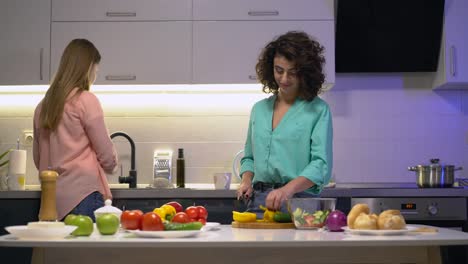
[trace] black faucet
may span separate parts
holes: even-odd
[[[119,176],[119,183],[129,183],[129,188],[136,188],[137,184],[137,172],[135,166],[135,146],[134,142],[129,135],[123,132],[115,132],[110,135],[111,140],[112,139],[118,136],[126,137],[125,138],[129,141],[131,148],[131,167],[129,172],[129,176]]]

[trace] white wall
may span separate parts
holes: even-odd
[[[412,73],[408,74],[338,74],[335,87],[322,96],[332,107],[334,126],[334,175],[337,182],[415,182],[414,172],[407,171],[407,166],[428,163],[430,158],[439,157],[442,162],[468,168],[468,93],[461,91],[431,91],[432,73]],[[176,153],[178,148],[184,148],[186,157],[186,177],[188,183],[212,183],[212,172],[231,171],[231,161],[237,151],[243,147],[250,108],[254,102],[264,97],[261,93],[238,92],[172,93],[157,92],[143,95],[128,93],[98,93],[106,113],[106,122],[111,132],[121,130],[130,134],[136,143],[139,183],[149,183],[152,178],[152,156],[155,149],[171,149]],[[0,93],[0,150],[15,146],[16,139],[24,129],[32,129],[31,117],[35,104],[44,95]],[[128,173],[130,146],[121,138],[115,140],[123,165],[124,174]],[[29,153],[27,179],[27,184],[38,184],[37,173],[32,161],[30,147],[25,147]],[[110,175],[110,183],[117,183],[117,175]],[[463,176],[468,172],[462,171],[456,175]]]

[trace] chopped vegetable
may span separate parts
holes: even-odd
[[[243,222],[241,223],[250,222],[255,222],[256,220],[256,215],[255,213],[245,212],[240,213],[242,212],[233,211],[233,220],[237,222]]]
[[[299,208],[295,208],[297,209],[293,212],[293,218],[294,222],[297,227],[306,227],[319,228],[323,227],[328,216],[330,212],[329,210],[318,210],[316,211],[312,214]]]

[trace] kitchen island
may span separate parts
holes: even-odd
[[[196,237],[182,238],[141,238],[126,232],[120,232],[113,236],[102,236],[95,232],[91,237],[69,237],[64,239],[50,240],[20,240],[10,235],[0,236],[0,247],[34,247],[33,263],[155,263],[163,261],[173,264],[178,263],[267,263],[271,264],[278,263],[419,263],[440,263],[439,247],[447,245],[468,245],[468,233],[442,228],[437,233],[421,233],[411,232],[402,235],[380,236],[358,235],[340,232],[334,232],[290,229],[267,229],[261,230],[232,228],[228,225],[223,225],[217,230],[199,232]]]

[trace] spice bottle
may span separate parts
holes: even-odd
[[[178,151],[178,157],[176,163],[176,170],[177,176],[176,183],[178,188],[185,188],[185,167],[184,150],[181,148],[179,148]]]

